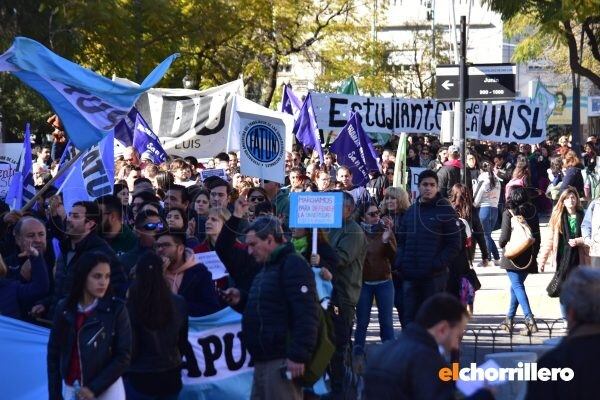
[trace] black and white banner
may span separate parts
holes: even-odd
[[[162,142],[166,153],[183,156],[194,156],[198,158],[209,158],[220,152],[227,151],[228,123],[230,119],[233,98],[235,94],[244,95],[243,81],[240,79],[229,83],[202,91],[182,89],[151,89],[140,97],[135,106]]]
[[[326,131],[340,131],[346,123],[352,110],[362,115],[362,124],[365,131],[375,133],[399,134],[402,132],[440,135],[442,112],[454,109],[454,103],[432,99],[414,99],[358,96],[328,93],[311,93],[314,110],[318,127]],[[500,142],[514,142],[534,144],[546,139],[546,125],[543,111],[538,105],[519,102],[510,102],[499,104],[476,102],[467,102],[465,123],[467,138]]]

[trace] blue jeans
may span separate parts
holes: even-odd
[[[392,279],[376,284],[369,284],[363,283],[357,307],[355,338],[355,346],[360,347],[364,350],[367,329],[369,324],[373,299],[376,299],[380,329],[380,337],[383,342],[394,339],[393,318],[394,296],[394,288]]]
[[[414,321],[416,315],[418,310],[425,300],[437,293],[444,292],[446,288],[448,279],[448,273],[447,271],[430,279],[405,281],[403,282],[404,306],[404,323],[409,324]]]
[[[479,215],[482,225],[487,248],[494,260],[498,260],[500,258],[498,249],[492,237],[492,232],[494,229],[498,216],[498,208],[486,206],[479,209]]]
[[[507,314],[507,318],[513,318],[516,313],[518,305],[521,305],[522,310],[525,317],[529,318],[533,316],[529,303],[524,284],[525,279],[528,275],[528,273],[524,271],[519,271],[507,270],[507,274],[511,284],[511,296],[509,310]]]

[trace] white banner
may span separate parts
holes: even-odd
[[[17,165],[23,149],[23,143],[0,143],[0,199],[5,199],[12,177],[16,171]]]
[[[240,151],[240,172],[245,175],[278,182],[283,184],[285,179],[285,152],[291,150],[291,140],[294,121],[291,115],[268,109],[239,96],[235,96],[234,105],[234,112],[231,119],[227,149],[231,151]]]
[[[372,97],[327,93],[311,93],[318,128],[327,131],[340,131],[346,123],[352,111],[358,112],[363,118],[362,125],[366,132],[397,134],[403,132],[439,135],[441,124],[441,116],[443,111],[455,109],[453,103],[438,101],[434,99],[415,99]],[[535,144],[546,139],[546,128],[543,111],[538,105],[519,102],[509,102],[495,105],[479,102],[467,102],[465,126],[467,138],[500,142],[513,142]]]
[[[409,174],[410,179],[411,201],[413,202],[417,199],[419,195],[418,184],[418,178],[419,174],[425,170],[426,170],[426,168],[414,167],[410,167],[410,176]]]
[[[227,151],[227,135],[232,106],[232,99],[235,94],[244,95],[243,81],[240,79],[229,83],[202,91],[183,89],[151,89],[140,97],[135,106],[162,142],[167,153],[182,156],[193,156],[197,158],[210,158],[221,152]]]

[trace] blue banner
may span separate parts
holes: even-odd
[[[353,182],[354,186],[365,186],[369,181],[369,171],[374,170],[379,170],[376,154],[370,139],[366,135],[362,127],[362,119],[359,113],[353,113],[344,127],[330,148],[336,155],[338,164],[345,166],[352,172]]]
[[[184,386],[178,399],[201,400],[225,399],[232,400],[245,400],[250,398],[252,384],[253,370],[250,366],[250,357],[240,340],[241,324],[241,315],[230,308],[226,308],[209,316],[189,319],[189,340],[195,353],[202,376],[195,378],[187,377],[187,370],[182,375]],[[2,379],[2,398],[14,400],[34,400],[47,398],[47,378],[46,355],[49,330],[17,320],[0,316],[0,375]]]
[[[57,55],[36,41],[22,37],[17,37],[10,48],[0,57],[0,71],[7,71],[15,75],[24,83],[45,97],[61,120],[69,138],[78,149],[83,151],[98,143],[124,118],[136,101],[138,97],[160,81],[172,62],[177,58],[178,54],[171,55],[155,68],[140,85],[132,85],[113,81]]]
[[[71,209],[73,204],[78,201],[92,201],[104,195],[112,194],[114,183],[114,143],[113,134],[112,132],[97,145],[93,146],[85,152],[81,158],[75,162],[68,172],[59,190],[62,194],[64,207],[68,213]]]
[[[11,210],[20,209],[30,200],[35,196],[36,192],[34,184],[32,165],[31,136],[29,122],[26,126],[24,136],[24,148],[15,173],[11,179],[11,181],[5,200],[11,209]]]

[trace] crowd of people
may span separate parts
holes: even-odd
[[[48,390],[51,399],[67,398],[92,399],[102,394],[112,399],[176,398],[182,386],[181,370],[193,377],[199,374],[187,336],[188,316],[207,316],[229,306],[242,314],[242,336],[254,363],[253,399],[298,399],[311,394],[303,378],[316,352],[322,309],[311,267],[320,268],[320,279],[332,282],[333,290],[326,316],[330,318],[335,349],[329,364],[330,398],[347,398],[356,385],[355,374],[365,376],[366,398],[392,398],[390,393],[404,393],[406,398],[454,398],[453,385],[438,390],[427,383],[438,375],[426,375],[449,360],[457,360],[460,340],[480,286],[473,263],[478,246],[482,260],[478,267],[501,266],[510,281],[510,302],[501,328],[513,333],[519,304],[525,320],[520,335],[533,335],[538,329],[524,283],[528,275],[549,267],[556,271],[548,286],[548,296],[559,297],[567,280],[582,265],[600,266],[600,188],[596,162],[599,142],[590,136],[581,155],[571,149],[568,136],[536,145],[474,142],[468,145],[465,180],[461,179],[462,162],[456,145],[445,146],[432,136],[409,136],[406,166],[427,168],[418,175],[418,196],[412,199],[409,188],[394,184],[396,153],[393,148],[377,147],[381,171],[370,171],[370,182],[355,187],[352,169],[337,164],[335,154],[326,150],[322,164],[315,153],[306,155],[299,146],[286,155],[286,180],[284,184],[241,175],[237,153],[220,153],[203,165],[194,157],[173,157],[157,166],[129,147],[115,161],[114,194],[76,202],[67,213],[56,187],[47,188],[30,212],[4,209],[1,221],[0,314],[53,327],[48,346]],[[311,252],[311,233],[308,229],[289,228],[291,192],[343,191],[343,227],[318,231],[318,252]],[[40,190],[56,172],[61,153],[53,146],[43,146],[34,150],[35,187]],[[380,338],[388,347],[366,359],[365,340],[374,301],[378,311]],[[215,280],[195,255],[215,251],[229,275]],[[569,323],[583,317],[576,312],[571,288],[571,302],[561,302],[562,315]],[[523,237],[517,226],[524,226],[528,245],[512,258],[502,254]],[[540,219],[549,216],[551,236],[541,242]],[[223,169],[226,176],[202,178],[201,170]],[[403,328],[400,340],[395,340],[394,320]],[[599,323],[597,316],[585,316],[587,324]],[[492,238],[492,230],[501,229],[498,243]]]

